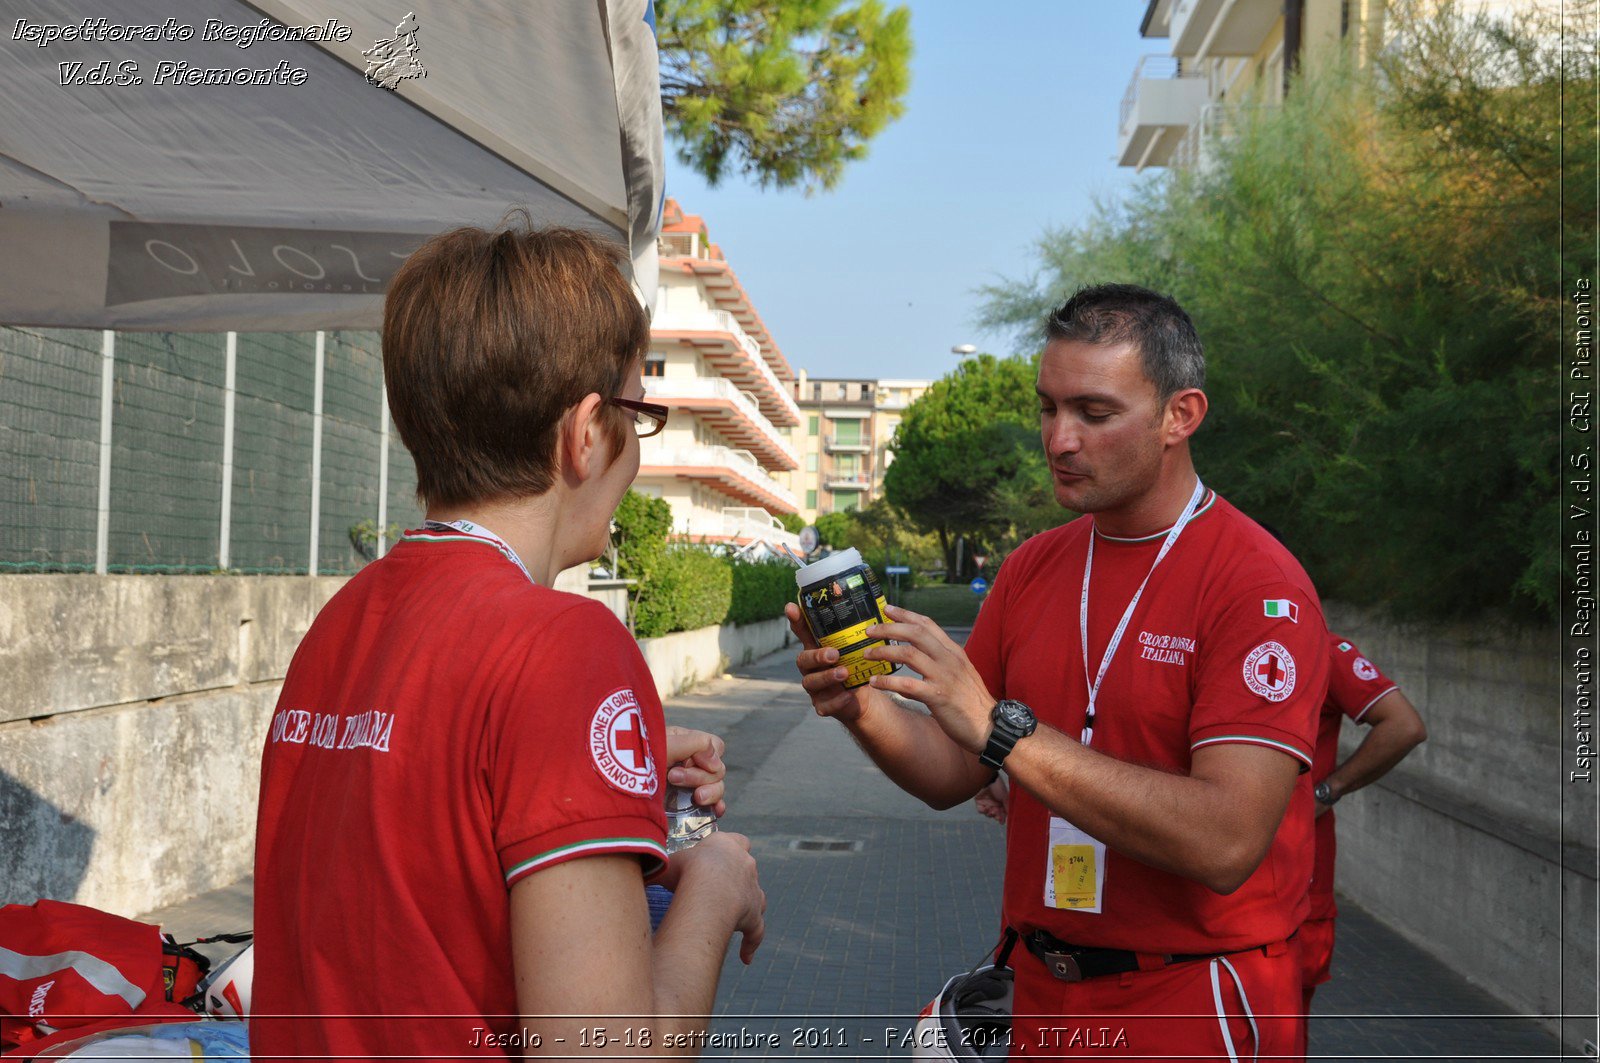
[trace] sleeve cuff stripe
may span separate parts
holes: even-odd
[[[583,841],[555,848],[520,862],[509,869],[504,875],[508,885],[515,879],[549,864],[577,856],[605,852],[645,853],[655,857],[663,863],[667,857],[666,851],[660,842],[644,838],[608,838]]]
[[[1352,718],[1354,722],[1360,722],[1370,708],[1389,693],[1398,690],[1398,686],[1392,683],[1389,687],[1374,697]]]
[[[1218,735],[1193,743],[1190,750],[1213,744],[1257,744],[1280,750],[1289,754],[1309,766],[1313,763],[1310,756],[1290,744],[1254,735]]]

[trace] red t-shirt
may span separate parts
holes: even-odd
[[[489,542],[460,533],[411,532],[384,558],[361,571],[324,607],[293,658],[269,731],[263,760],[255,878],[255,962],[251,1034],[253,1057],[508,1054],[477,1029],[515,1037],[520,1029],[510,947],[508,886],[530,872],[594,853],[638,854],[652,870],[664,860],[664,719],[653,681],[635,642],[611,613],[596,601],[534,585]],[[577,910],[549,913],[552,919],[582,918]]]
[[[1329,634],[1330,669],[1328,695],[1320,713],[1312,773],[1313,783],[1322,782],[1337,766],[1341,720],[1346,716],[1359,723],[1373,704],[1398,687],[1385,676],[1350,642],[1335,634]],[[1314,821],[1315,858],[1311,882],[1310,919],[1331,918],[1337,914],[1333,886],[1336,857],[1335,811],[1331,809]]]
[[[1192,750],[1212,743],[1248,743],[1280,750],[1310,768],[1316,717],[1327,686],[1326,630],[1318,597],[1299,563],[1263,529],[1213,494],[1208,497],[1150,579],[1102,683],[1091,747],[1126,761],[1180,773],[1189,771]],[[1288,938],[1305,915],[1311,860],[1310,784],[1303,777],[1263,864],[1229,897],[1111,850],[1106,857],[1101,912],[1051,908],[1045,901],[1050,812],[1021,787],[1014,787],[1008,825],[1005,913],[1011,925],[1025,931],[1039,927],[1070,943],[1157,953],[1203,953],[1245,948]],[[1080,643],[1080,593],[1093,518],[1086,517],[1027,541],[1003,564],[966,648],[993,694],[1027,703],[1041,720],[1077,740],[1084,722],[1088,688]],[[1133,541],[1096,536],[1088,629],[1091,676],[1165,537],[1165,532]]]

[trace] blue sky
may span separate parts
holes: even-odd
[[[669,154],[668,192],[689,212],[704,215],[712,240],[720,244],[791,364],[819,376],[939,377],[955,365],[950,346],[971,341],[982,349],[1009,350],[1009,338],[979,333],[973,322],[979,302],[975,288],[1003,276],[1027,276],[1033,269],[1031,245],[1046,227],[1085,219],[1095,197],[1113,197],[1136,178],[1114,162],[1118,105],[1139,56],[1167,43],[1138,37],[1145,0],[911,0],[915,52],[907,113],[871,143],[868,157],[850,166],[832,192],[763,191],[737,177],[713,189]]]

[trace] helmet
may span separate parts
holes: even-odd
[[[951,978],[939,993],[919,1014],[915,1029],[912,1058],[925,1060],[968,1061],[1005,1058],[1009,1054],[1013,996],[1013,972],[1009,967],[986,964]]]
[[[204,1010],[215,1017],[223,1019],[247,1020],[249,1016],[254,965],[252,943],[223,962],[203,979],[199,986]]]

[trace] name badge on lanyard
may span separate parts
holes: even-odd
[[[1053,814],[1049,819],[1043,901],[1047,908],[1098,914],[1103,910],[1107,850],[1105,844],[1061,817]],[[1166,557],[1195,512],[1204,494],[1203,484],[1197,480],[1192,496],[1177,522],[1173,525],[1143,581],[1130,600],[1109,642],[1095,678],[1090,679],[1088,660],[1088,603],[1094,553],[1095,532],[1091,529],[1080,600],[1080,637],[1088,699],[1085,722],[1080,741],[1086,747],[1092,744],[1098,692],[1142,595],[1157,566]]]

